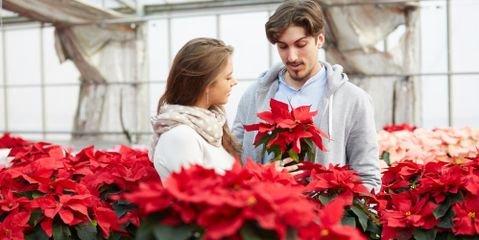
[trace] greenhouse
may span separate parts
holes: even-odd
[[[479,65],[478,0],[0,0],[0,239],[368,239],[479,239]]]

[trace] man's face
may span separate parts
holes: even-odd
[[[318,62],[318,51],[324,42],[324,36],[322,33],[316,37],[306,35],[305,30],[301,27],[291,25],[282,33],[277,42],[277,49],[282,61],[285,65],[289,76],[292,80],[303,83],[312,76],[318,72],[320,65]]]

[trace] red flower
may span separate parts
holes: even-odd
[[[275,153],[275,159],[281,158],[281,155],[291,150],[295,153],[291,157],[296,160],[305,160],[303,159],[296,159],[298,154],[301,157],[305,157],[306,153],[310,153],[315,150],[311,148],[313,143],[322,151],[326,150],[321,140],[328,136],[317,128],[312,119],[317,112],[310,112],[310,106],[300,106],[289,111],[289,105],[271,98],[270,105],[271,111],[260,112],[256,115],[265,122],[247,125],[243,125],[246,131],[258,131],[254,141],[255,146],[263,144],[268,152],[274,151]],[[275,151],[276,148],[280,151]]]
[[[71,226],[86,222],[89,220],[88,207],[91,206],[91,195],[60,195],[58,201],[55,195],[46,195],[41,197],[34,199],[32,205],[33,208],[40,208],[44,214],[47,219],[43,220],[47,222],[42,223],[42,227],[47,234],[51,236],[52,222],[53,218],[58,215],[63,222]]]
[[[159,212],[170,206],[172,204],[172,200],[159,182],[150,182],[146,183],[140,183],[138,189],[134,192],[125,194],[126,199],[131,202],[139,206],[140,214],[141,217],[157,212]]]
[[[464,200],[464,201],[456,203],[453,208],[455,215],[453,219],[453,232],[458,235],[479,235],[479,198],[476,196],[472,196]]]
[[[399,162],[390,167],[383,173],[382,182],[382,187],[384,192],[394,191],[404,189],[414,188],[417,181],[422,174],[424,170],[423,171],[423,166],[416,163],[408,160],[406,161]]]
[[[116,231],[120,230],[119,220],[114,211],[111,209],[104,207],[99,207],[94,209],[94,214],[102,231],[104,236],[108,238],[112,230],[116,230]]]
[[[438,163],[431,162],[431,163],[426,164],[424,174],[420,181],[420,185],[418,188],[418,194],[425,193],[429,194],[435,199],[436,203],[442,203],[449,193],[454,194],[458,194],[460,190],[465,189],[466,180],[464,177],[467,173],[466,169],[464,169],[461,165]]]
[[[342,167],[330,165],[329,169],[319,168],[314,169],[311,171],[310,182],[306,187],[306,192],[319,192],[326,193],[332,195],[338,194],[338,198],[343,198],[345,204],[350,205],[352,204],[354,196],[365,196],[373,198],[373,197],[364,186],[361,179],[355,172],[351,170],[346,166]]]
[[[401,124],[395,124],[385,125],[382,129],[388,132],[405,131],[414,131],[417,127],[413,125],[405,123]]]
[[[20,147],[31,144],[32,143],[24,140],[24,139],[16,137],[12,137],[9,133],[7,133],[0,137],[0,148],[11,148]]]
[[[3,221],[0,221],[0,240],[24,240],[24,235],[23,231],[28,228],[28,221],[30,217],[31,212],[20,212],[16,211],[18,212],[13,212],[8,215]]]
[[[344,212],[344,208],[346,203],[340,198],[336,198],[325,206],[319,212],[319,223],[312,223],[310,226],[300,229],[298,233],[300,239],[317,240],[326,240],[330,239],[345,240],[358,240],[365,239],[358,230],[352,227],[348,226],[344,226],[340,224],[340,222]]]
[[[389,205],[385,208],[381,210],[380,215],[381,221],[383,224],[383,235],[386,233],[394,235],[404,229],[422,228],[423,229],[431,229],[437,225],[437,221],[433,214],[433,212],[438,205],[430,201],[428,196],[419,197],[416,193],[408,192],[402,192],[404,193],[390,195]]]

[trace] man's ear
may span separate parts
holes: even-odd
[[[322,48],[323,45],[325,40],[325,37],[323,33],[320,33],[316,38],[315,40],[317,44],[317,48],[319,49]]]

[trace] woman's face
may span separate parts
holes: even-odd
[[[212,84],[207,87],[207,101],[209,106],[216,105],[222,105],[226,104],[231,93],[232,87],[237,84],[236,80],[233,76],[233,70],[232,57],[229,55],[226,66],[224,68],[219,74]]]

